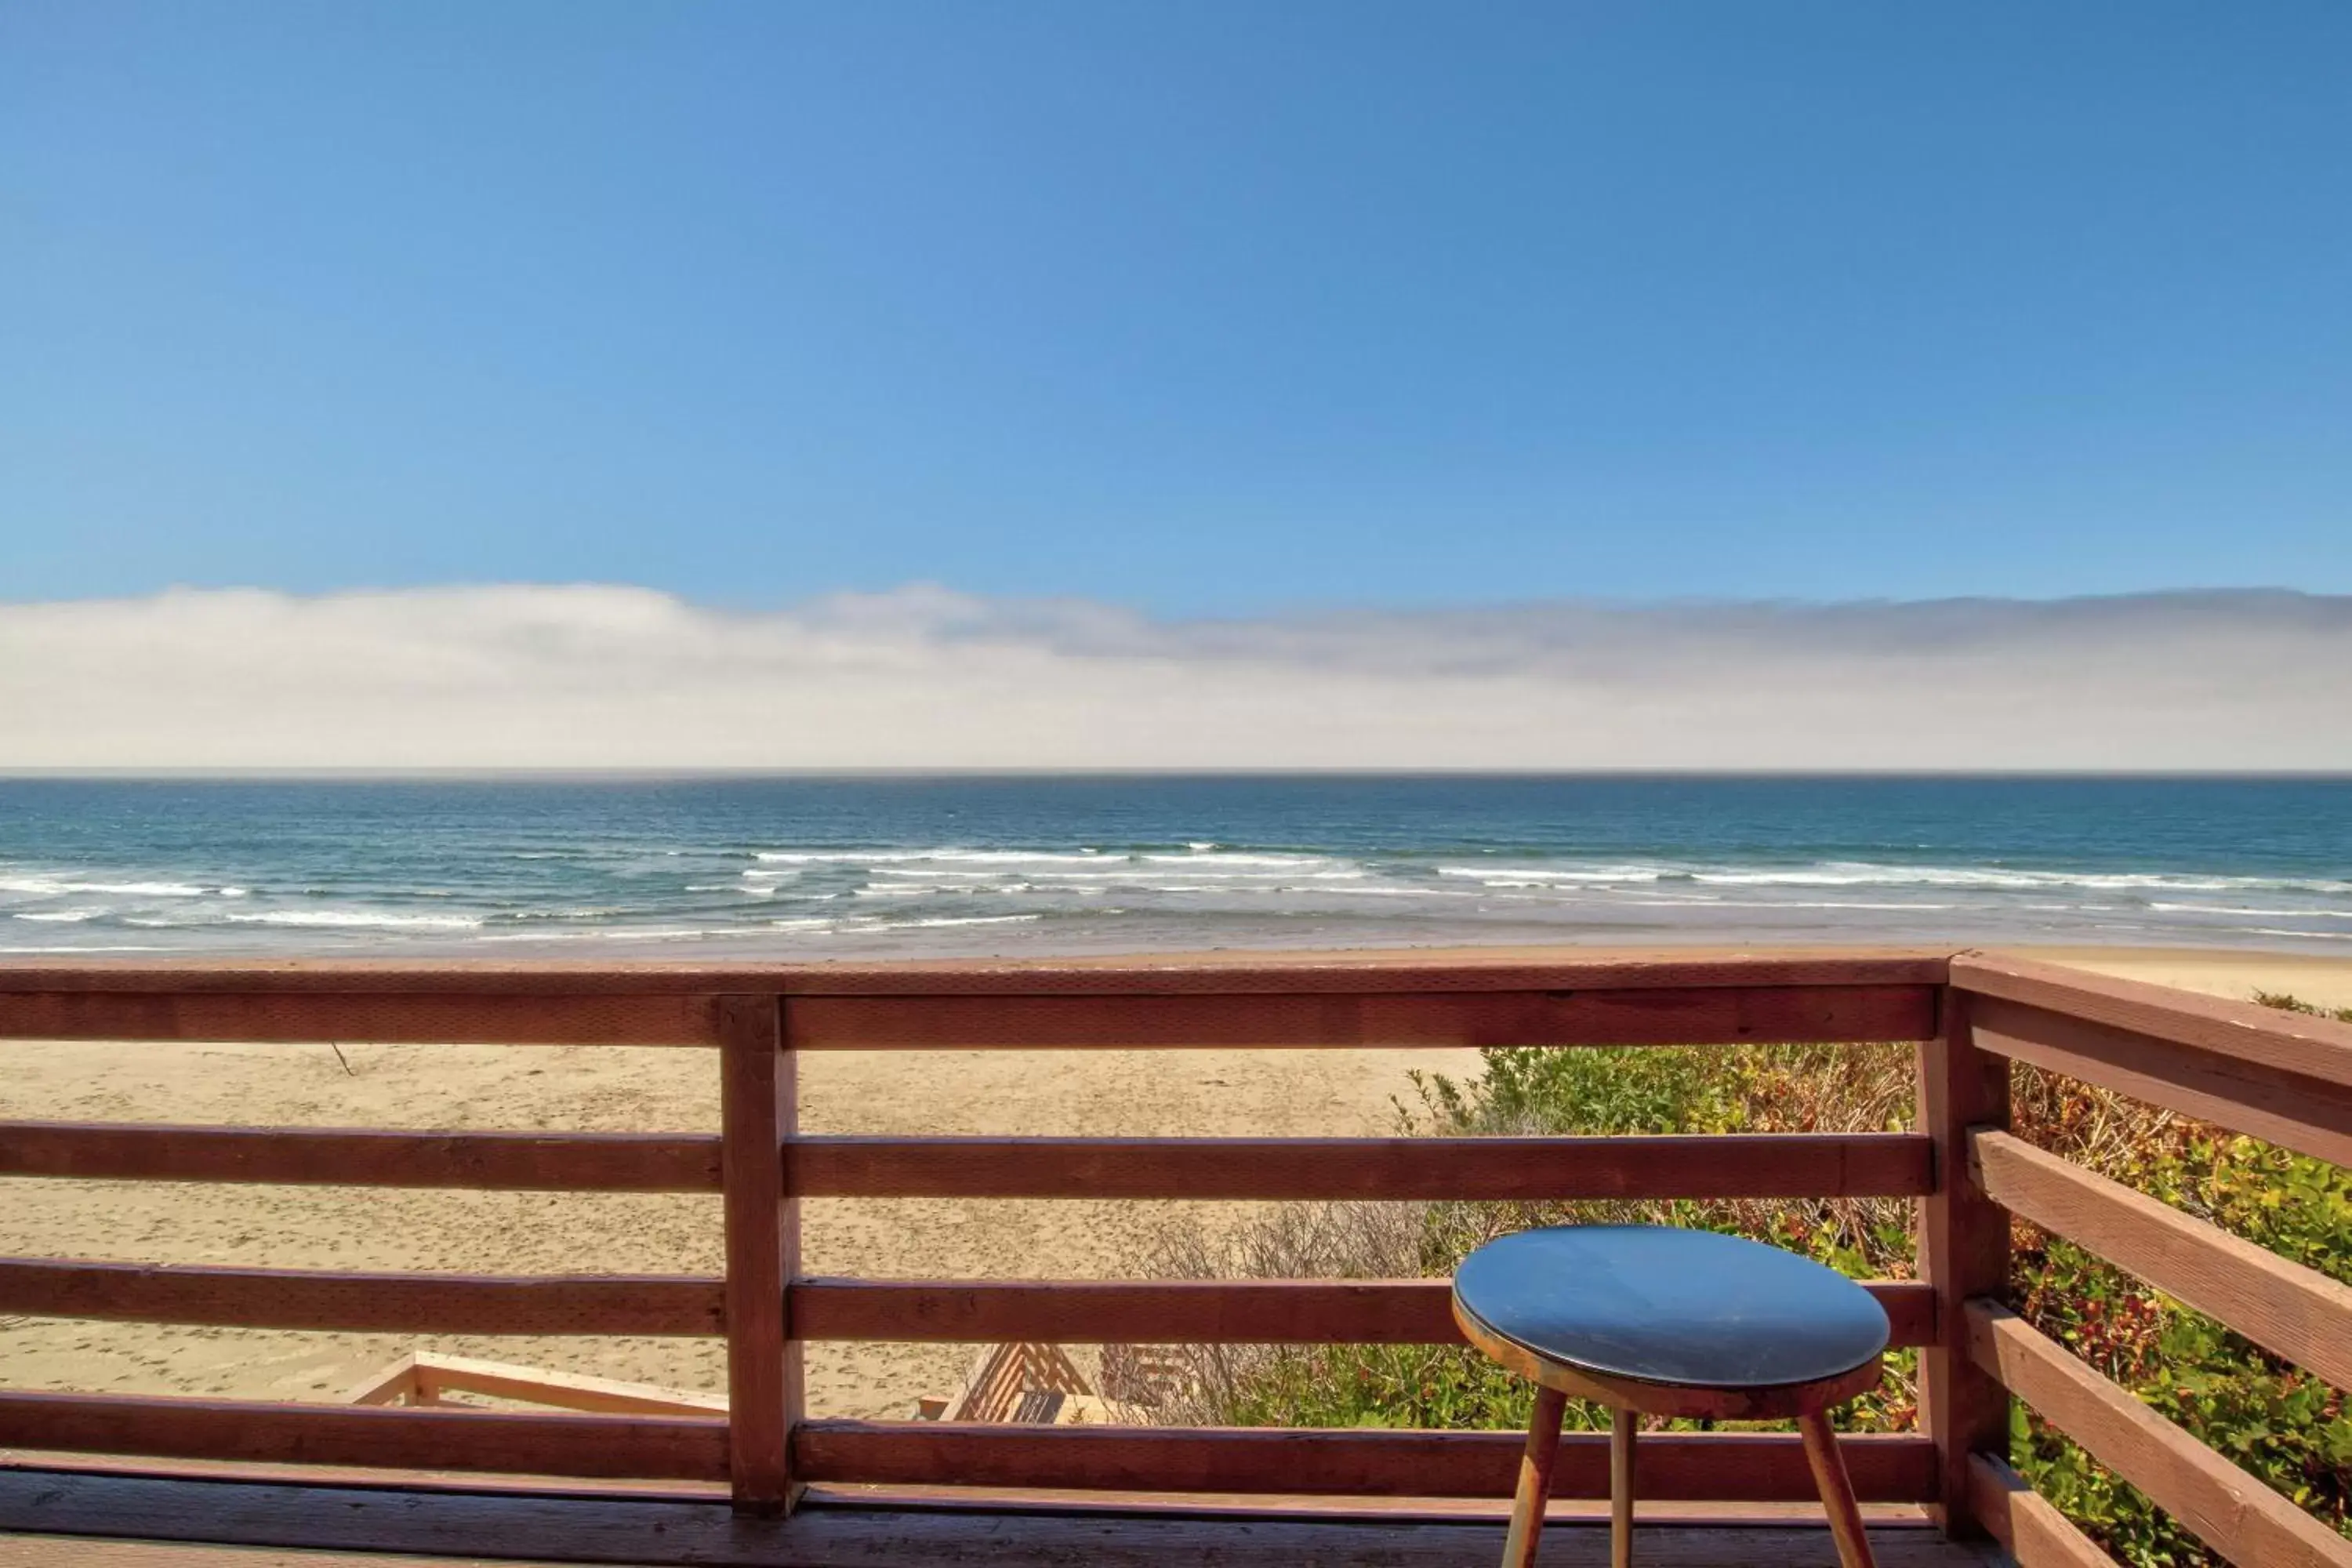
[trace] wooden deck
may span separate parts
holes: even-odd
[[[1044,1564],[1138,1568],[1291,1568],[1305,1563],[1389,1568],[1493,1568],[1504,1543],[1501,1521],[1429,1516],[1317,1518],[1307,1512],[1099,1506],[1046,1510],[865,1505],[828,1499],[806,1503],[786,1519],[748,1517],[720,1500],[530,1497],[509,1494],[306,1486],[22,1470],[0,1472],[1,1568],[420,1568],[446,1563],[598,1564],[609,1568],[1032,1568]],[[1795,1523],[1678,1524],[1638,1527],[1637,1561],[1646,1568],[1837,1568],[1827,1529]],[[1923,1522],[1871,1531],[1881,1568],[2005,1568],[2010,1560],[1990,1543],[1954,1543]],[[1574,1568],[1608,1563],[1607,1526],[1571,1521],[1555,1523],[1544,1536],[1541,1563]]]

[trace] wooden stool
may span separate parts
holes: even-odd
[[[1504,1556],[1505,1568],[1532,1568],[1558,1455],[1564,1403],[1571,1395],[1612,1405],[1612,1568],[1631,1568],[1635,1415],[1753,1420],[1794,1418],[1844,1568],[1874,1568],[1857,1505],[1825,1412],[1876,1384],[1890,1329],[1884,1310],[1864,1289],[1828,1268],[1770,1246],[1711,1232],[1636,1226],[1545,1227],[1502,1237],[1473,1252],[1457,1269],[1452,1296],[1454,1318],[1470,1342],[1504,1366],[1538,1384]]]

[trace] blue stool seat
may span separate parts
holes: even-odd
[[[1890,1324],[1874,1297],[1832,1269],[1780,1248],[1717,1233],[1642,1226],[1549,1227],[1506,1236],[1475,1250],[1457,1268],[1452,1295],[1455,1320],[1471,1344],[1538,1385],[1503,1558],[1507,1568],[1533,1568],[1559,1449],[1567,1398],[1598,1399],[1613,1409],[1610,1440],[1612,1568],[1630,1568],[1633,1550],[1637,1415],[1795,1420],[1843,1568],[1872,1568],[1873,1550],[1826,1410],[1876,1384]]]
[[[1496,1334],[1538,1357],[1577,1370],[1644,1383],[1732,1391],[1782,1387],[1839,1377],[1874,1361],[1886,1346],[1890,1328],[1885,1311],[1867,1291],[1829,1268],[1779,1248],[1725,1234],[1643,1226],[1553,1226],[1506,1236],[1476,1249],[1458,1267],[1454,1288],[1457,1308]]]

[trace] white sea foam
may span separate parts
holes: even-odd
[[[1660,867],[1639,865],[1584,867],[1500,863],[1487,866],[1442,865],[1436,868],[1438,876],[1477,879],[1492,886],[1529,887],[1655,881],[1665,876],[1684,874]]]
[[[618,941],[661,941],[693,940],[731,934],[728,928],[676,927],[658,927],[655,928],[614,928],[593,933],[606,940]]]
[[[497,933],[481,935],[475,940],[481,943],[508,942],[678,941],[740,934],[731,928],[665,927],[661,928],[613,928],[585,931],[554,931],[522,933]]]
[[[1833,861],[1815,868],[1695,871],[1693,879],[1714,884],[1813,886],[1913,885],[1989,890],[2081,889],[2105,891],[2217,891],[2243,889],[2322,892],[2352,891],[2352,882],[2190,873],[2058,871],[2000,868],[1920,867]]]
[[[80,923],[99,917],[108,912],[102,908],[49,911],[17,912],[13,918],[23,921],[64,923]]]
[[[920,859],[927,858],[928,852],[868,850],[843,851],[755,851],[754,858],[765,864],[792,865],[838,863],[861,864],[897,860]]]
[[[105,952],[153,952],[173,951],[169,947],[151,944],[79,944],[65,945],[53,944],[49,945],[0,945],[0,953],[21,954],[78,954]]]
[[[1025,874],[1006,870],[969,870],[926,866],[916,867],[879,866],[871,868],[868,874],[875,878],[892,878],[929,881],[942,880],[983,882],[997,881]]]
[[[224,918],[231,923],[311,929],[466,930],[479,928],[484,922],[480,917],[451,915],[404,915],[381,911],[329,909],[311,910],[268,910],[250,914],[230,913]]]
[[[2153,911],[2204,913],[2261,918],[2337,919],[2352,920],[2352,910],[2326,909],[2285,909],[2153,901],[2148,906]]]
[[[1285,885],[1311,880],[1357,880],[1369,874],[1359,867],[1328,866],[1318,869],[1251,868],[1229,870],[1202,859],[1172,856],[1152,858],[1159,865],[1128,864],[1103,870],[1079,870],[1045,867],[982,871],[934,867],[875,867],[869,873],[873,878],[915,879],[934,882],[984,882],[1018,877],[1040,883],[1070,884],[1098,882],[1145,884],[1153,877],[1179,874],[1196,880],[1212,879],[1237,885]],[[1171,873],[1165,866],[1181,866],[1181,873]]]
[[[1240,882],[1230,879],[1190,881],[1139,881],[1123,885],[1118,890],[1146,893],[1183,893],[1244,896],[1256,898],[1285,895],[1344,897],[1366,890],[1356,888],[1303,884],[1297,881],[1261,882]]]
[[[754,858],[763,863],[787,865],[826,864],[871,865],[926,861],[1011,864],[1055,862],[1080,862],[1101,858],[1093,848],[1070,851],[987,850],[941,847],[908,850],[806,850],[755,852]]]
[[[1706,900],[1710,907],[1801,910],[1843,910],[1911,912],[1948,910],[1958,907],[1952,904],[1913,901],[1880,901],[1829,900],[1741,900],[1720,899]]]
[[[1635,863],[1596,866],[1508,863],[1482,866],[1450,864],[1436,867],[1438,876],[1476,879],[1489,886],[1523,889],[1685,880],[1700,885],[1769,888],[1914,887],[1992,892],[2076,889],[2114,892],[2203,892],[2260,890],[2324,894],[2352,892],[2352,882],[2322,879],[2271,878],[2181,872],[2105,872],[2045,870],[1990,867],[1947,867],[1838,861],[1799,866],[1744,868]]]
[[[1208,862],[1219,866],[1290,868],[1328,864],[1329,858],[1317,855],[1295,854],[1252,854],[1220,850],[1196,851],[1188,854],[1144,853],[1137,858],[1146,862],[1176,862],[1194,867]]]
[[[1002,850],[966,850],[955,849],[932,851],[922,858],[946,863],[1022,865],[1099,862],[1105,858],[1098,850],[1086,848],[1070,852]]]
[[[506,911],[495,918],[511,921],[604,920],[625,916],[633,912],[630,909],[617,906],[602,907],[525,909]]]
[[[205,896],[214,890],[191,883],[156,881],[108,882],[36,875],[0,877],[0,890],[52,897],[75,893],[96,893],[134,897],[186,898]],[[225,889],[219,891],[238,897],[242,890],[233,893]]]
[[[1338,898],[1352,899],[1370,897],[1391,897],[1420,900],[1461,899],[1477,900],[1486,896],[1477,890],[1458,889],[1402,886],[1381,884],[1328,888],[1320,887],[1300,890]]]
[[[1041,920],[1044,916],[1037,914],[1012,914],[1006,915],[962,917],[939,917],[894,921],[877,921],[874,929],[889,930],[906,930],[1025,922]]]

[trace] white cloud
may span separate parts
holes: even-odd
[[[1978,768],[2340,769],[2352,767],[2352,598],[2222,591],[2055,601],[1619,605],[1564,603],[1431,611],[1363,611],[1171,623],[1088,601],[987,601],[926,585],[751,616],[715,611],[641,588],[519,585],[292,596],[260,591],[173,591],[143,599],[0,605],[0,767],[330,767]]]

